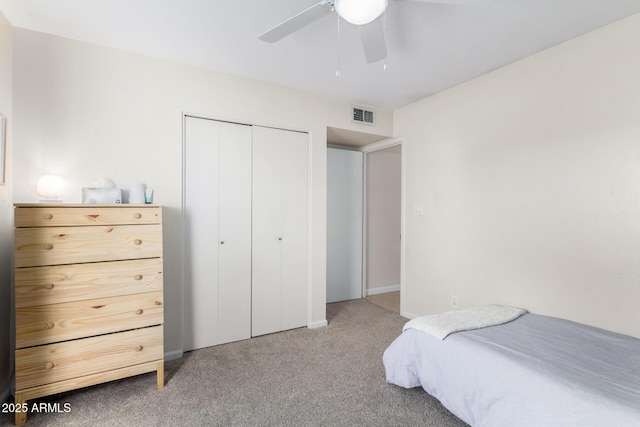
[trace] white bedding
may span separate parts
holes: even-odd
[[[383,357],[388,382],[407,388],[420,386],[437,398],[453,413],[472,426],[508,427],[520,426],[640,426],[640,340],[560,319],[532,314],[524,314],[517,319],[502,325],[455,333],[442,340],[415,329],[407,329],[388,347]]]
[[[501,324],[511,321],[524,314],[526,310],[514,307],[497,305],[488,305],[449,311],[444,313],[424,316],[413,319],[406,323],[403,328],[403,331],[410,328],[416,329],[432,335],[441,340],[453,333],[468,330],[478,329]]]

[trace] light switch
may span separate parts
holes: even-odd
[[[413,214],[416,216],[420,216],[424,215],[424,204],[414,204],[413,210]]]

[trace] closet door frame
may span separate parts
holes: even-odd
[[[226,117],[212,116],[188,112],[181,112],[182,126],[182,200],[181,209],[182,231],[181,243],[182,249],[181,271],[182,291],[187,278],[187,265],[188,260],[185,254],[187,233],[186,210],[186,127],[187,117],[212,120],[242,125],[268,127],[307,134],[307,257],[307,327],[315,327],[327,325],[325,320],[320,326],[312,323],[312,311],[313,289],[312,283],[313,271],[313,252],[312,248],[313,224],[312,218],[313,206],[313,182],[312,178],[313,172],[312,168],[313,162],[312,132],[306,129],[277,125],[251,122],[243,120],[237,120]],[[186,317],[184,299],[184,292],[180,292],[180,314],[182,322],[183,336],[188,325],[183,321]],[[327,294],[325,289],[322,294]]]

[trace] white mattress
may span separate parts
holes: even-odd
[[[454,414],[473,426],[640,426],[640,340],[561,319],[525,313],[516,320],[502,325],[452,334],[442,341],[423,332],[411,329],[406,330],[385,351],[383,359],[388,383],[408,388],[420,386],[437,398]]]

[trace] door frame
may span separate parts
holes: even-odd
[[[367,273],[366,268],[368,259],[367,248],[367,213],[368,206],[367,201],[368,177],[368,158],[367,154],[398,145],[403,146],[403,140],[400,138],[390,138],[361,147],[358,149],[364,153],[363,166],[363,240],[362,244],[363,252],[362,279],[362,293],[363,297],[367,297]],[[401,222],[400,226],[401,230],[400,261],[400,314],[406,317],[410,317],[405,314],[405,236],[405,164],[405,149],[401,149],[401,195],[400,208]]]

